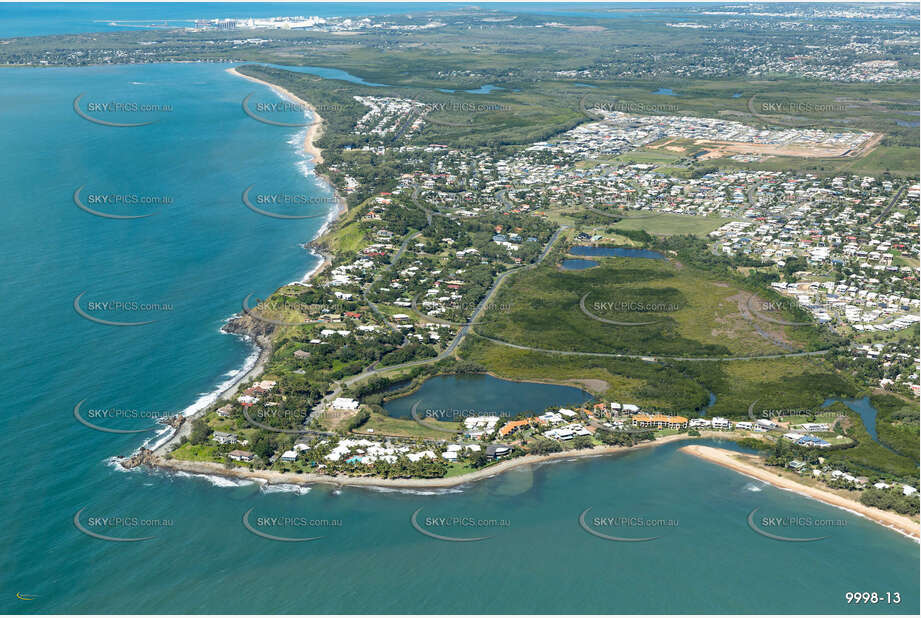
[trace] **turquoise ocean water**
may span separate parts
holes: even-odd
[[[851,611],[918,613],[918,544],[859,517],[768,486],[681,453],[672,444],[610,457],[526,468],[454,490],[427,493],[322,487],[307,490],[141,470],[119,471],[109,458],[130,453],[148,436],[99,433],[74,422],[72,407],[85,398],[87,407],[179,411],[201,402],[252,358],[250,345],[218,330],[247,294],[264,295],[312,269],[318,260],[299,245],[316,234],[324,219],[285,221],[258,216],[241,205],[243,188],[328,195],[300,151],[301,131],[264,125],[243,115],[239,102],[252,91],[263,101],[275,100],[267,89],[227,74],[224,66],[186,64],[38,70],[0,70],[0,176],[5,198],[1,207],[5,249],[0,271],[5,298],[0,375],[4,401],[0,430],[3,451],[0,612],[322,613],[327,612],[845,613]],[[754,533],[745,519],[755,507],[764,515],[845,521],[821,530],[824,541],[783,543]],[[171,112],[112,115],[121,121],[158,118],[158,123],[134,129],[95,125],[74,114],[73,99],[84,92],[84,102],[137,101],[171,106]],[[85,192],[168,195],[172,203],[148,208],[96,206],[107,212],[157,212],[146,219],[110,220],[77,209],[71,195],[81,185]],[[158,320],[142,327],[112,327],[89,322],[74,312],[73,299],[86,290],[82,302],[123,299],[171,306],[169,311],[94,313],[118,320]],[[848,592],[900,592],[902,605],[847,606],[844,595]],[[118,538],[152,536],[141,542],[111,542],[88,537],[73,525],[79,510],[85,527],[97,518],[124,518],[92,529]],[[251,534],[241,522],[249,508],[254,526],[277,536],[323,538],[307,542],[279,542]],[[588,525],[604,534],[657,540],[621,543],[594,536],[579,526],[579,515],[589,508]],[[477,542],[447,542],[414,530],[409,518],[418,511],[417,522],[426,531],[461,538],[489,536]],[[800,526],[779,532],[790,537],[813,537],[817,531]],[[144,427],[142,420],[105,421],[121,428]],[[613,528],[593,517],[634,518]]]

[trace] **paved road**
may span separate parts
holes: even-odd
[[[749,206],[753,208],[756,207],[755,193],[756,193],[760,185],[758,184],[754,184],[750,187],[749,187],[746,193],[746,200]]]
[[[424,205],[420,204],[418,200],[419,194],[422,188],[418,186],[414,186],[413,192],[410,199],[416,205],[423,209],[426,215],[427,224],[429,227],[432,223],[432,211]]]
[[[907,189],[907,184],[902,186],[878,218],[874,221],[874,225],[880,222],[901,199]]]
[[[542,252],[534,264],[514,268],[500,273],[472,314],[470,322],[464,325],[452,341],[438,356],[380,368],[373,365],[361,373],[343,380],[344,386],[349,386],[361,380],[369,378],[380,373],[437,362],[451,356],[471,329],[472,323],[476,321],[483,309],[489,302],[501,284],[509,275],[523,270],[536,268],[546,257],[561,234],[568,226],[560,226],[549,239]],[[333,398],[342,389],[338,384],[335,392],[326,398]]]
[[[506,208],[512,209],[516,207],[516,205],[508,199],[507,194],[510,189],[503,189],[498,191],[497,191],[494,197],[503,204]]]

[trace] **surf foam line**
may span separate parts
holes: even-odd
[[[244,361],[241,367],[224,375],[232,374],[221,382],[212,390],[201,394],[194,402],[178,413],[186,418],[204,409],[216,401],[225,392],[241,381],[255,366],[263,350],[251,337],[244,335],[232,334],[251,344],[252,349]],[[175,430],[168,426],[164,426],[156,435],[144,441],[139,448],[146,448],[150,450],[155,450],[161,446],[173,436]],[[220,333],[227,335],[232,335],[221,328]],[[231,320],[235,316],[225,319],[225,323]]]

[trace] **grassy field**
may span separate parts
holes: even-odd
[[[861,174],[879,176],[888,173],[899,176],[917,176],[919,168],[919,148],[913,147],[880,145],[865,156],[854,158],[812,158],[781,156],[770,156],[754,162],[741,162],[725,157],[710,159],[697,165],[708,167],[777,171],[791,170],[814,173],[821,176],[835,175],[845,173]]]
[[[778,419],[782,422],[788,423],[791,426],[812,422],[819,423],[825,423],[829,424],[833,423],[838,416],[838,414],[833,412],[821,412],[813,415],[802,414],[780,415]],[[814,417],[815,420],[810,420]]]
[[[352,207],[335,228],[323,236],[324,245],[331,251],[338,253],[353,253],[370,244],[366,232],[362,228],[361,222],[356,219],[360,207]]]
[[[601,262],[600,266],[580,271],[562,271],[551,265],[518,274],[505,283],[496,297],[496,302],[511,307],[510,311],[490,316],[476,331],[481,334],[516,344],[551,350],[656,355],[710,357],[773,354],[784,350],[759,335],[745,319],[739,309],[740,291],[730,284],[714,281],[688,267],[678,268],[663,260],[631,258],[595,258]],[[595,319],[584,313],[579,301],[584,298],[586,310],[602,320]],[[603,320],[611,320],[625,324],[606,324]]]
[[[615,230],[619,229],[626,230],[643,230],[653,235],[691,234],[703,237],[733,219],[718,217],[702,217],[667,214],[663,214],[654,217],[633,219],[625,218],[612,226]]]
[[[413,419],[396,418],[372,412],[370,419],[355,432],[360,434],[414,437],[442,440],[450,438],[452,434],[459,430],[459,424],[451,423],[428,419],[424,419],[422,426]],[[443,429],[448,431],[439,431]]]
[[[211,444],[193,445],[187,441],[186,443],[175,449],[170,454],[173,458],[188,461],[214,461],[216,457],[216,445]]]
[[[864,157],[856,160],[844,168],[848,171],[857,174],[878,175],[885,172],[903,176],[917,176],[919,172],[919,148],[899,146],[880,146]]]
[[[632,164],[636,163],[645,164],[671,163],[683,157],[682,154],[665,150],[652,150],[644,149],[622,154],[614,158],[613,161],[619,163],[628,163]]]

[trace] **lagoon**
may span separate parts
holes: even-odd
[[[585,246],[582,245],[578,246],[573,246],[569,251],[570,254],[575,255],[593,257],[621,257],[651,259],[657,259],[664,260],[665,256],[657,251],[642,249],[619,247],[607,247]]]
[[[494,91],[498,91],[507,90],[504,88],[490,84],[486,84],[478,88],[465,90],[447,89],[438,88],[437,91],[445,93],[455,93],[460,92],[472,94],[488,94]]]
[[[420,417],[437,416],[440,421],[480,414],[510,417],[526,411],[541,413],[549,406],[571,406],[581,404],[591,398],[590,394],[578,388],[568,386],[528,382],[509,381],[486,374],[452,375],[437,376],[426,380],[418,390],[406,396],[391,400],[383,406],[389,416],[404,418],[410,417],[413,406],[418,403],[417,413]],[[439,415],[427,414],[426,411],[447,411],[448,418]]]
[[[595,260],[575,259],[565,259],[561,261],[561,268],[565,270],[584,270],[597,266],[601,263]]]
[[[369,82],[343,70],[339,69],[324,67],[306,66],[284,65],[265,63],[246,63],[300,73],[304,73],[328,79],[340,80],[371,87],[385,87],[390,86],[387,84]]]
[[[844,403],[847,407],[858,414],[872,439],[883,446],[879,441],[876,423],[876,419],[878,412],[872,405],[868,396],[858,399],[843,399],[835,398],[827,399],[822,405],[823,408],[827,407],[836,402]]]

